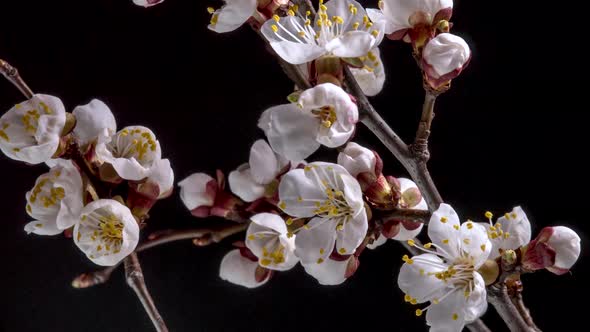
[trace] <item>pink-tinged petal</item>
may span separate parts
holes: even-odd
[[[435,79],[453,72],[458,71],[460,72],[467,64],[471,56],[470,48],[462,38],[449,33],[441,33],[427,43],[424,48],[423,53],[423,61],[432,67],[433,71],[429,74]]]
[[[316,141],[316,136],[318,131],[319,121],[310,114],[304,112],[293,104],[286,104],[273,107],[265,111],[262,115],[259,121],[259,127],[264,131],[271,146],[274,151],[290,160],[303,160],[317,150],[321,144]]]
[[[259,265],[251,260],[242,256],[239,249],[234,249],[224,256],[220,266],[220,270],[219,274],[221,279],[231,282],[231,283],[249,288],[255,288],[265,284],[268,280],[268,278],[261,280],[257,280],[257,269]]]
[[[145,7],[146,8],[157,5],[165,1],[163,0],[133,0],[133,3],[139,6]]]
[[[376,161],[376,157],[374,152],[354,142],[349,142],[346,146],[343,151],[338,154],[338,164],[342,166],[354,177],[361,173],[374,173]]]
[[[547,244],[555,250],[556,254],[554,268],[559,269],[570,269],[576,262],[581,252],[580,237],[572,230],[563,226],[553,226],[554,232],[547,242]]]
[[[180,193],[181,200],[189,210],[194,210],[200,207],[211,207],[214,203],[217,190],[217,181],[205,173],[194,173],[177,184],[181,188]]]

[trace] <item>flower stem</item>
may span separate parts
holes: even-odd
[[[0,59],[0,71],[8,81],[9,81],[28,99],[32,98],[34,94],[32,91],[20,76],[17,69],[4,60]]]
[[[526,306],[523,300],[521,292],[519,290],[511,299],[513,303],[519,312],[520,314],[527,324],[527,325],[533,329],[533,331],[541,332],[541,331],[536,325],[534,322],[529,310]]]
[[[143,273],[136,253],[131,253],[124,261],[127,283],[135,292],[152,322],[157,332],[168,332],[168,329],[163,319],[159,313],[147,288],[144,279]]]
[[[192,239],[194,244],[198,246],[206,246],[213,243],[217,243],[230,236],[245,230],[249,225],[245,223],[243,224],[234,224],[219,230],[209,229],[179,230],[166,230],[153,233],[149,236],[147,241],[137,246],[135,254],[164,244],[182,240]],[[84,273],[75,278],[72,282],[73,288],[88,288],[105,283],[109,280],[112,273],[121,263],[115,265],[102,270]]]

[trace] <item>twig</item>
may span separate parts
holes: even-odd
[[[136,248],[135,252],[138,253],[148,249],[168,243],[182,240],[193,239],[193,243],[198,246],[205,246],[213,243],[217,243],[230,236],[245,230],[249,224],[235,224],[220,230],[205,229],[185,230],[167,230],[154,233],[149,236],[149,240],[141,244]],[[75,278],[72,283],[73,288],[88,288],[105,283],[109,280],[112,273],[121,263],[115,265],[102,270],[84,273]]]
[[[135,252],[133,253],[124,260],[127,284],[133,289],[140,300],[145,310],[152,321],[152,322],[157,332],[167,332],[168,329],[163,319],[157,309],[146,286],[140,263]]]
[[[534,322],[529,310],[524,303],[522,295],[520,291],[514,295],[511,299],[513,303],[528,326],[530,326],[534,331],[541,332],[541,331],[536,325]]]
[[[485,324],[481,319],[477,319],[477,320],[467,325],[468,330],[472,332],[491,332],[491,331]]]
[[[428,171],[425,161],[415,155],[397,134],[388,125],[373,107],[364,94],[350,70],[347,66],[344,66],[344,74],[345,82],[351,92],[357,100],[361,117],[361,121],[374,133],[407,170],[420,189],[432,211],[436,210],[443,201]]]
[[[428,141],[430,134],[430,130],[433,118],[434,118],[434,108],[437,96],[432,93],[428,90],[425,90],[425,95],[422,114],[421,118],[416,135],[414,143],[410,147],[411,151],[415,158],[419,159],[425,162],[429,160],[430,156],[428,146]]]
[[[534,332],[535,330],[528,325],[512,302],[507,292],[507,288],[505,284],[501,284],[493,287],[489,287],[487,295],[488,297],[488,302],[491,303],[507,325],[511,332]]]
[[[384,211],[383,215],[379,214],[378,217],[380,219],[399,219],[411,221],[415,222],[428,223],[431,216],[431,212],[427,210],[407,209],[403,209],[396,209],[389,211]]]
[[[8,81],[10,81],[14,86],[18,88],[21,93],[28,99],[32,98],[34,95],[32,91],[20,76],[17,69],[4,60],[0,59],[0,71]]]

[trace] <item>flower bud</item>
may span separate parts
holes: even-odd
[[[210,216],[217,216],[232,220],[238,219],[239,216],[236,210],[238,206],[243,204],[243,202],[231,194],[225,191],[225,178],[222,172],[218,171],[216,180],[204,173],[195,173],[178,183],[180,190],[181,199],[194,217],[204,218]]]
[[[376,153],[354,142],[349,142],[346,146],[343,151],[338,154],[338,163],[346,169],[353,177],[357,177],[360,173],[369,173],[374,177],[378,176],[376,169],[377,159],[380,159]]]
[[[554,227],[545,227],[534,240],[529,243],[525,250],[522,264],[524,268],[531,270],[537,270],[545,268],[551,272],[560,275],[568,272],[577,260],[580,254],[581,249],[580,244],[580,237],[572,230],[563,226],[558,226]]]
[[[425,78],[428,83],[433,89],[437,90],[442,88],[450,82],[453,78],[457,77],[468,63],[471,56],[470,48],[462,38],[449,33],[442,33],[437,36],[428,42],[424,48],[422,61]]]

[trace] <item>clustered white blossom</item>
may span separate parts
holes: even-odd
[[[107,266],[116,264],[133,252],[139,241],[139,222],[142,214],[147,212],[155,200],[168,196],[172,192],[174,176],[169,161],[161,158],[159,143],[149,129],[139,126],[127,127],[117,133],[115,118],[107,106],[99,100],[92,100],[89,104],[76,107],[71,114],[67,114],[62,102],[57,97],[37,94],[30,99],[13,107],[1,117],[0,146],[6,156],[31,164],[45,163],[50,167],[49,171],[38,177],[33,188],[26,195],[26,212],[34,219],[25,226],[26,232],[41,235],[57,235],[63,233],[72,238],[80,250],[94,263]],[[98,197],[97,190],[90,178],[96,178],[102,183],[121,184],[125,179],[129,189],[126,203],[121,197]],[[85,173],[86,169],[95,170],[92,174]]]
[[[316,11],[284,0],[226,0],[220,9],[208,8],[211,17],[209,29],[219,33],[230,32],[247,23],[259,30],[277,55],[300,71],[312,87],[290,94],[288,103],[271,107],[262,112],[257,124],[266,137],[251,145],[248,161],[229,173],[228,178],[219,170],[214,178],[204,173],[194,173],[178,183],[181,200],[194,217],[219,217],[247,225],[245,237],[222,259],[219,272],[221,279],[253,289],[267,283],[275,273],[287,271],[299,264],[322,285],[341,285],[357,271],[364,248],[375,249],[390,239],[403,241],[421,254],[406,256],[396,281],[407,303],[420,306],[414,314],[425,317],[431,331],[460,331],[487,311],[487,286],[495,284],[505,264],[519,264],[519,273],[545,269],[556,274],[567,273],[581,255],[580,238],[574,231],[564,226],[546,227],[532,240],[531,223],[520,206],[494,220],[491,212],[484,213],[489,222],[461,221],[452,206],[443,203],[430,213],[428,224],[400,212],[422,215],[429,208],[415,181],[383,174],[383,162],[377,153],[353,141],[360,116],[356,99],[347,93],[351,84],[343,84],[344,67],[350,70],[365,95],[374,96],[384,87],[385,75],[379,45],[385,37],[410,43],[429,93],[442,93],[470,62],[471,50],[462,38],[450,33],[453,0],[379,0],[377,9],[365,9],[354,0],[320,0]],[[0,118],[0,150],[9,158],[31,164],[45,163],[51,168],[37,179],[33,188],[26,194],[26,211],[34,220],[25,225],[26,232],[41,235],[66,234],[93,263],[110,266],[118,263],[134,251],[140,239],[140,228],[153,204],[172,193],[174,176],[169,159],[163,159],[159,141],[150,129],[136,125],[118,129],[114,115],[99,99],[75,108],[70,115],[57,97],[38,94],[12,108]],[[321,147],[339,149],[337,163],[307,160]],[[102,187],[127,189],[126,197],[103,195]],[[132,0],[136,4],[148,8],[164,0]],[[419,239],[424,228],[430,241],[423,244]]]

